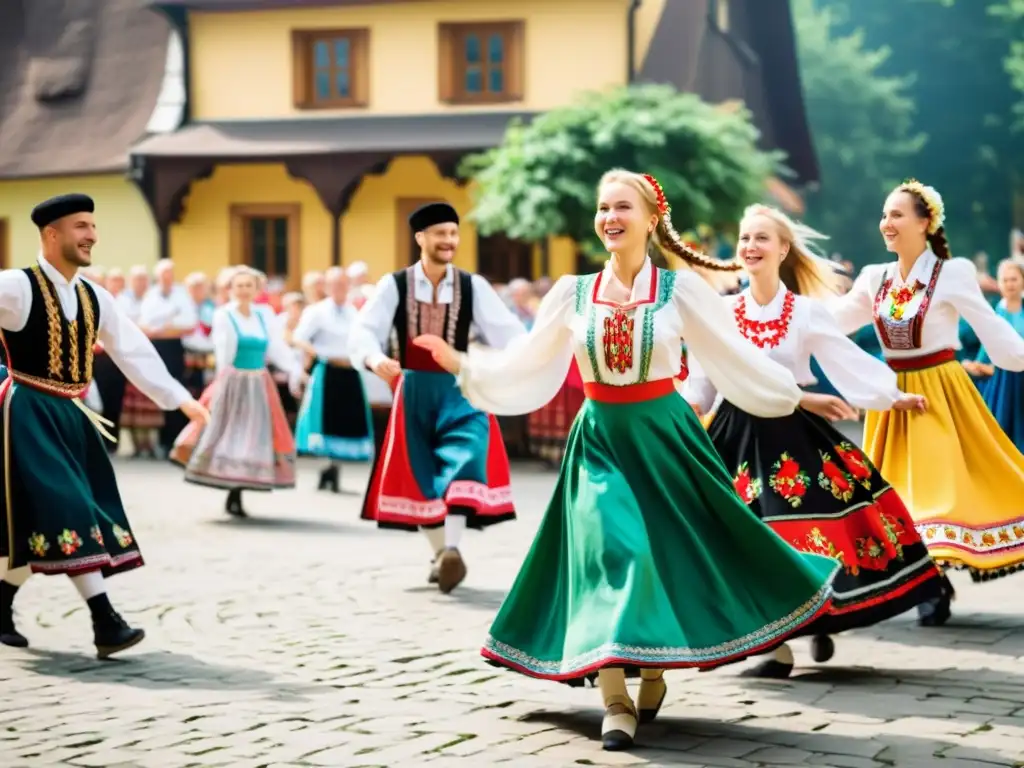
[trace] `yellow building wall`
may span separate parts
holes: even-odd
[[[342,219],[342,251],[344,264],[365,260],[373,279],[380,279],[383,275],[407,265],[406,253],[397,253],[398,244],[397,231],[408,227],[407,221],[400,219],[397,201],[402,198],[431,198],[446,201],[455,207],[462,219],[460,229],[461,239],[455,263],[464,270],[475,271],[477,267],[477,233],[474,224],[464,218],[473,206],[468,190],[441,176],[433,162],[427,157],[412,156],[395,158],[383,175],[366,175],[353,197],[348,211]]]
[[[321,203],[313,187],[305,180],[291,178],[283,164],[239,164],[218,166],[209,178],[194,182],[184,203],[184,212],[180,223],[172,225],[169,237],[170,254],[182,276],[192,271],[201,271],[212,277],[221,269],[229,265],[231,256],[231,230],[230,209],[233,204],[296,204],[300,205],[298,248],[303,270],[324,269],[330,266],[332,217]]]
[[[39,231],[31,221],[30,212],[35,205],[53,196],[74,192],[87,194],[95,199],[98,241],[93,253],[95,266],[107,269],[115,267],[127,269],[136,264],[152,266],[160,255],[158,230],[147,205],[137,187],[120,174],[107,175],[34,179],[0,180],[0,219],[7,220],[9,267],[22,267],[34,262],[39,250]]]
[[[437,1],[223,13],[190,12],[190,61],[192,107],[197,120],[254,118],[315,117],[367,114],[415,114],[492,109],[546,110],[565,104],[581,91],[623,84],[626,76],[628,0],[579,0],[573,3],[550,0],[518,0],[514,3],[495,0],[441,0]],[[525,20],[525,100],[514,104],[451,106],[438,101],[438,22]],[[292,34],[293,29],[370,28],[369,108],[363,110],[298,110],[293,106]],[[645,55],[664,0],[645,0],[637,17],[638,59]]]

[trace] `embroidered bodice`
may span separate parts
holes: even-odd
[[[19,379],[68,396],[81,394],[92,379],[94,357],[100,319],[100,313],[96,293],[86,281],[79,279],[74,282],[79,305],[74,319],[69,320],[62,309],[55,287],[38,264],[22,270],[27,275],[31,288],[31,303],[26,324],[18,331],[5,330],[4,340],[10,359],[10,367]]]
[[[647,261],[627,292],[609,267],[597,275],[562,277],[543,300],[530,333],[502,350],[474,349],[464,355],[460,383],[469,400],[481,410],[510,415],[530,412],[545,405],[562,387],[574,356],[583,381],[622,386],[675,377],[681,372],[681,341],[704,362],[709,378],[755,413],[778,416],[792,413],[801,395],[791,374],[756,350],[740,335],[723,300],[699,275],[687,269],[676,272],[656,269]],[[611,295],[629,301],[613,301]]]
[[[263,335],[257,335],[251,330],[245,333],[240,327],[234,312],[229,312],[228,316],[236,335],[236,346],[233,367],[242,370],[258,370],[265,367],[269,337],[265,320],[261,312],[252,312],[258,322]]]
[[[774,340],[774,345],[767,344],[756,351],[783,366],[792,373],[797,383],[804,388],[817,383],[811,368],[811,356],[815,358],[826,375],[843,397],[855,407],[871,410],[888,410],[901,395],[896,375],[885,363],[863,351],[843,333],[822,303],[790,292],[781,285],[777,295],[764,306],[758,305],[747,289],[736,295],[723,298],[738,325],[766,329],[760,338]],[[707,413],[717,408],[723,399],[704,372],[699,355],[691,354],[689,358],[689,376],[684,386],[684,397]],[[787,303],[790,307],[788,319],[782,322],[786,315]],[[752,347],[758,347],[749,338]]]
[[[985,299],[978,284],[976,268],[966,259],[956,258],[941,262],[929,249],[917,259],[906,280],[901,280],[897,262],[864,267],[848,293],[827,303],[843,333],[850,334],[869,324],[874,325],[885,357],[894,359],[924,356],[946,349],[961,349],[959,317],[967,321],[997,366],[1012,370],[1024,370],[1024,341],[1003,318],[999,317]]]

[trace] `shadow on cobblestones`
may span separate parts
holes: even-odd
[[[258,669],[223,665],[200,660],[191,655],[166,651],[137,654],[99,663],[95,659],[79,654],[45,650],[27,650],[19,661],[13,655],[6,660],[9,666],[20,666],[23,671],[46,677],[72,678],[77,683],[108,685],[113,684],[153,690],[174,690],[186,688],[214,691],[253,691],[262,692],[284,700],[304,700],[306,696],[324,692],[316,686],[286,682]]]
[[[446,597],[461,606],[495,612],[499,609],[507,593],[505,589],[497,589],[475,588],[463,585]],[[404,590],[407,594],[428,593],[436,593],[438,589],[434,586],[425,586],[421,587],[412,587]]]
[[[340,522],[280,516],[282,517],[254,517],[208,520],[203,524],[240,531],[250,530],[263,532],[272,531],[303,533],[330,533],[347,536],[367,537],[375,535],[374,529],[367,525],[357,525]]]

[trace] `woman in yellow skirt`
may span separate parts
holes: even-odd
[[[905,502],[929,551],[940,566],[967,569],[976,582],[996,578],[1024,568],[1024,456],[1000,428],[960,363],[955,360],[960,316],[970,325],[996,365],[1009,371],[1024,371],[1024,339],[984,300],[972,262],[951,256],[943,226],[945,209],[939,192],[912,179],[898,186],[886,200],[879,229],[889,252],[897,254],[897,261],[865,267],[849,293],[830,305],[843,331],[849,334],[872,322],[888,363],[897,373],[900,390],[925,396],[930,406],[926,414],[890,411],[867,413],[864,446],[868,456]],[[953,590],[947,579],[943,596],[918,606],[921,626],[941,626],[949,617]]]

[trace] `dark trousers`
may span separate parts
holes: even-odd
[[[158,339],[153,341],[156,350],[173,378],[185,385],[185,356],[184,347],[180,339]],[[158,443],[162,450],[169,453],[174,441],[189,421],[179,409],[165,414],[164,426],[159,430]]]

